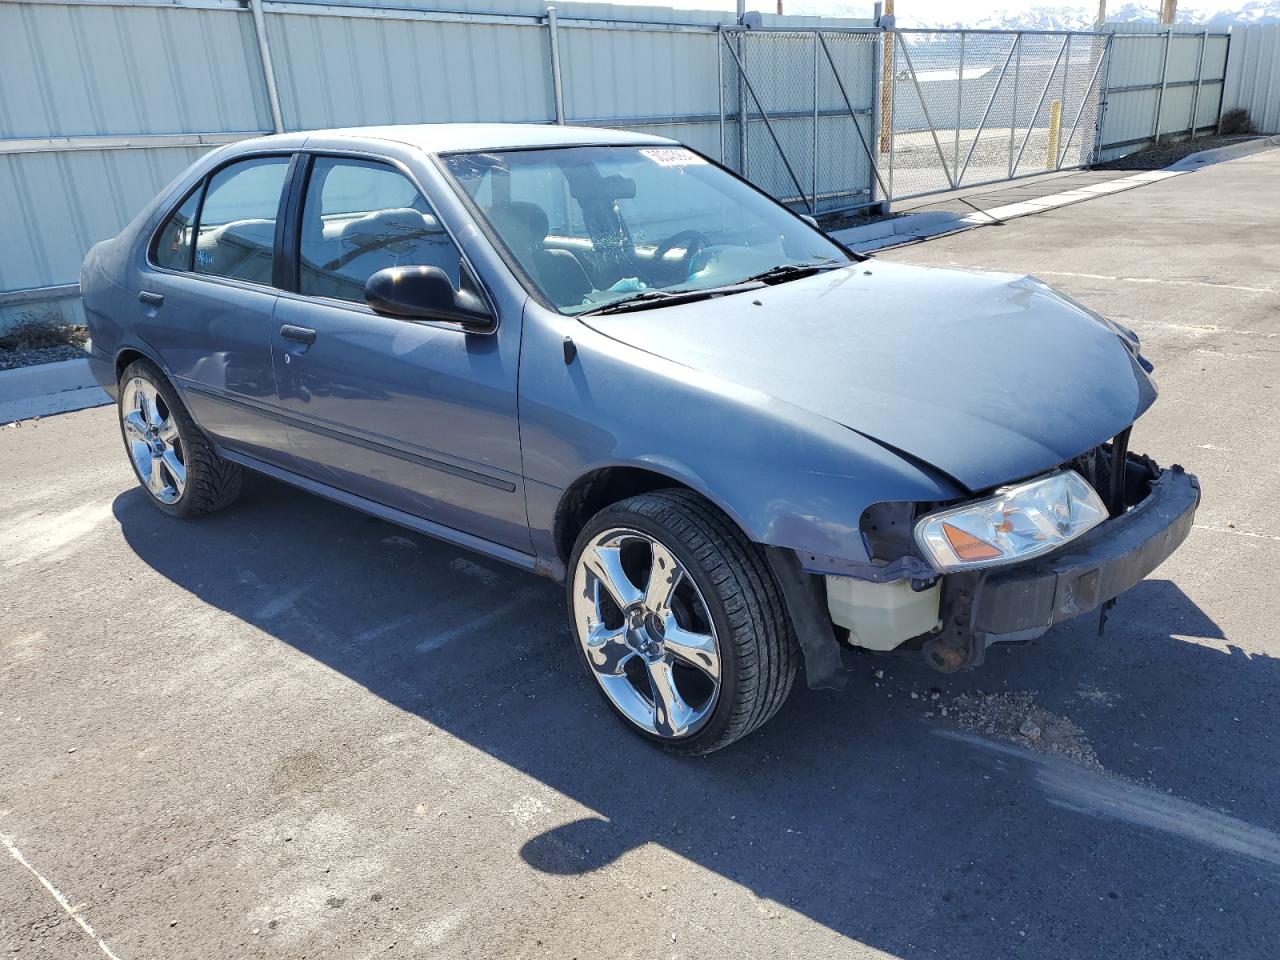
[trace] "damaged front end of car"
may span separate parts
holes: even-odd
[[[1058,623],[1097,611],[1100,631],[1115,597],[1138,584],[1187,538],[1200,497],[1199,481],[1177,465],[1163,470],[1148,457],[1127,452],[1130,429],[1048,473],[996,489],[986,496],[948,504],[880,503],[865,510],[862,527],[872,564],[854,564],[810,554],[798,558],[805,572],[824,576],[828,611],[838,636],[850,647],[899,653],[919,652],[934,669],[947,672],[980,666],[991,643],[1031,641]]]

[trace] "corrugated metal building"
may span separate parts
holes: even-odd
[[[1268,24],[1233,29],[1231,37],[1232,49],[1227,71],[1223,106],[1224,110],[1238,108],[1246,110],[1255,127],[1262,133],[1280,134],[1280,24]]]

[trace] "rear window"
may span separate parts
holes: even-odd
[[[153,262],[160,267],[175,270],[191,270],[196,208],[199,197],[199,187],[191,192],[172,213],[158,232],[153,250]]]

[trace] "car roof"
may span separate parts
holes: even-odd
[[[442,123],[349,127],[302,132],[307,146],[338,146],[344,141],[386,140],[411,145],[430,153],[517,148],[592,145],[668,145],[676,142],[667,138],[625,130],[537,123]],[[268,147],[278,140],[296,144],[299,133],[257,138],[241,146],[257,149]]]

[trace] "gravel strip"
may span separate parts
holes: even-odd
[[[1162,169],[1194,153],[1258,138],[1250,134],[1249,136],[1210,136],[1175,142],[1162,143],[1116,159],[1095,165],[1089,169],[1100,170],[1147,170]]]
[[[65,344],[57,346],[14,350],[0,350],[0,371],[33,365],[79,358],[85,356],[83,349],[78,345]]]

